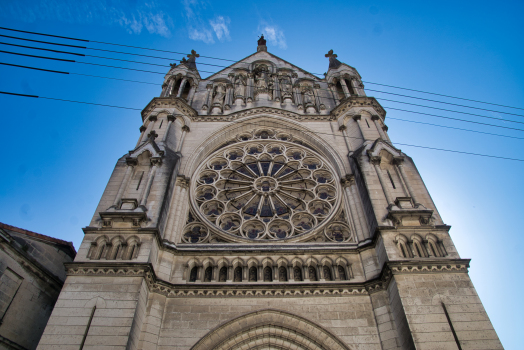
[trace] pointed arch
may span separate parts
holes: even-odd
[[[317,135],[314,131],[297,121],[285,117],[269,115],[261,113],[256,115],[242,118],[217,130],[207,137],[193,152],[188,158],[186,163],[181,166],[180,173],[190,177],[205,158],[232,139],[234,135],[238,135],[246,131],[252,131],[253,129],[266,127],[276,130],[283,131],[302,140],[312,147],[315,151],[328,160],[340,177],[351,171],[348,164],[341,157],[329,143]]]
[[[297,315],[282,311],[271,309],[266,309],[247,314],[231,320],[219,326],[210,332],[194,345],[190,350],[217,350],[242,349],[246,348],[256,349],[261,345],[287,344],[281,349],[314,350],[348,350],[352,349],[323,327]]]

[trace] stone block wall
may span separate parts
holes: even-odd
[[[85,339],[84,350],[96,349],[100,350],[125,349],[130,339],[132,325],[136,317],[136,313],[141,311],[137,307],[144,278],[138,277],[103,277],[81,276],[69,276],[63,288],[37,349],[42,350],[50,349],[73,350],[78,350],[89,324],[88,335]],[[96,305],[96,309],[91,319],[92,312]]]
[[[503,348],[484,308],[467,273],[447,273],[445,274],[411,274],[395,275],[394,277],[413,339],[417,349],[424,350],[434,349],[453,350],[457,349],[457,341],[459,342],[463,350],[498,349]],[[449,316],[449,322],[446,316],[442,303],[444,304]],[[454,330],[458,338],[455,341],[451,326]]]

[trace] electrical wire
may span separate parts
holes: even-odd
[[[0,53],[4,53],[23,56],[44,59],[61,61],[75,63],[98,66],[142,72],[165,75],[163,74],[165,73],[146,70],[125,67],[121,67],[101,64],[88,62],[79,61],[41,56],[25,54],[8,51],[0,50]],[[404,104],[433,109],[441,110],[449,112],[470,115],[479,117],[483,118],[496,120],[513,123],[524,124],[523,122],[500,118],[487,116],[468,112],[458,111],[436,107],[428,106],[401,101],[392,100],[383,98],[377,98],[377,99],[386,101],[391,102]],[[327,99],[334,99],[333,97],[329,97],[329,93]],[[320,89],[318,90],[330,91],[326,89]],[[198,90],[196,92],[206,91],[204,90]],[[94,56],[94,57],[105,58],[105,57]],[[129,62],[133,62],[137,63],[136,61],[127,61]],[[126,61],[128,60],[120,60],[122,61]],[[254,86],[248,85],[250,87]]]
[[[520,131],[524,131],[523,129],[514,128],[510,127],[502,126],[479,122],[444,116],[427,113],[420,112],[401,109],[396,108],[387,106],[383,106],[385,108],[411,113],[429,116],[451,120],[481,125],[491,127],[501,128],[506,129]],[[27,66],[18,65],[0,62],[0,64],[5,65],[37,70],[56,73],[78,75],[94,77],[102,78],[106,79],[119,80],[146,84],[155,85],[159,85],[161,84],[131,80],[100,76],[86,74],[65,72],[61,71],[56,71],[33,67]],[[115,68],[128,69],[121,67],[117,67]],[[204,90],[197,90],[194,92],[201,91],[206,91]],[[390,117],[389,119],[395,119]],[[111,66],[105,66],[108,67],[113,67]],[[499,136],[504,136],[503,134]]]
[[[147,50],[185,55],[187,54],[184,53],[166,50],[162,50],[143,47],[127,45],[98,41],[62,36],[22,30],[4,27],[0,27],[0,29],[22,33],[45,36],[78,41],[85,42],[98,43],[117,46],[135,48]],[[362,82],[372,84],[383,86],[411,91],[445,97],[486,104],[515,109],[524,110],[524,108],[505,105],[470,99],[435,93],[414,89],[407,88],[384,84],[366,81]],[[200,57],[220,60],[239,63],[237,60],[226,59],[200,55]],[[35,40],[13,37],[11,36],[10,38],[40,42]],[[75,46],[55,43],[49,43],[52,44],[75,47]],[[315,73],[309,73],[316,75],[322,76],[325,74]],[[86,47],[76,46],[79,48],[90,49]],[[216,65],[214,66],[227,68],[227,66],[220,66]],[[127,53],[119,52],[123,54],[133,54],[131,53]],[[10,37],[8,36],[0,35],[4,37]],[[206,63],[198,63],[202,65]],[[167,59],[166,57],[161,59]]]
[[[107,107],[124,109],[141,111],[141,109],[129,107],[111,105],[80,101],[48,97],[33,95],[14,93],[12,92],[0,91],[0,94],[3,94],[21,97],[38,98],[57,101],[68,102],[100,106]],[[493,158],[500,159],[516,161],[524,162],[524,159],[511,158],[470,152],[456,150],[452,150],[433,147],[400,143],[395,142],[396,145],[400,145],[404,146],[435,150],[449,152],[471,155]],[[357,139],[357,137],[351,137],[342,135],[338,135],[331,133],[315,132],[315,134],[320,134],[329,135],[334,137],[338,137],[349,138]],[[260,124],[251,123],[247,122],[241,122],[242,125],[255,125],[260,126]],[[239,123],[238,121],[233,123]]]

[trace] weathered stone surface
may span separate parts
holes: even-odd
[[[359,73],[329,51],[330,68],[322,79],[269,53],[262,39],[256,53],[205,79],[200,78],[196,51],[167,73],[160,96],[153,99],[141,113],[143,124],[137,145],[117,162],[73,264],[66,264],[67,279],[38,349],[78,348],[82,342],[85,349],[265,349],[273,346],[282,349],[457,349],[492,348],[502,348],[468,276],[469,259],[461,259],[412,159],[391,144],[385,124],[386,112],[373,97],[367,97]]]

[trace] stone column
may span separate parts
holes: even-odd
[[[336,106],[340,103],[340,99],[339,99],[337,91],[336,93],[336,88],[335,84],[330,83],[329,85],[328,83],[329,90],[331,91],[333,98],[335,106]]]
[[[418,199],[413,188],[412,187],[404,168],[404,157],[395,157],[394,162],[402,177],[402,179],[406,186],[410,197],[411,197],[414,203],[414,207],[416,208],[420,206],[421,204]]]
[[[162,91],[160,97],[166,97],[167,95],[167,91],[169,90],[166,88],[170,85],[167,83],[163,83],[162,86]]]
[[[137,160],[136,158],[132,158],[128,157],[130,158],[126,158],[126,163],[127,165],[123,180],[120,186],[114,201],[112,205],[109,209],[113,208],[115,209],[119,209],[120,200],[121,200],[125,190],[127,187],[129,180],[130,177],[133,171],[133,167],[137,165]]]
[[[147,203],[147,199],[149,195],[151,188],[157,169],[161,164],[161,159],[159,158],[151,158],[151,163],[152,167],[148,175],[147,181],[142,194],[140,202],[140,205],[144,210]]]
[[[172,91],[176,81],[176,78],[172,78],[168,83],[168,85],[165,96],[168,97],[172,95],[173,91]]]
[[[224,110],[228,110],[231,108],[233,92],[233,85],[229,83],[227,84],[226,85],[226,94],[224,104]]]
[[[370,161],[373,165],[377,174],[388,204],[388,208],[394,205],[394,203],[388,188],[381,169],[380,170],[381,157],[379,156],[372,156],[374,157],[370,157]]]
[[[391,139],[390,140],[388,133],[387,135],[388,128],[385,124],[384,126],[383,124],[382,129],[383,130],[388,142],[388,143],[392,144]]]
[[[248,77],[246,89],[246,103],[248,102],[252,102],[254,97],[253,90],[254,92],[254,83],[253,74],[249,72]]]
[[[144,132],[148,129],[143,125],[142,125],[139,130],[140,130],[141,134],[137,143],[135,147],[135,148],[139,146],[141,144],[144,134]]]
[[[342,179],[341,183],[344,189],[345,194],[349,203],[349,207],[351,216],[353,220],[353,224],[355,228],[357,241],[359,242],[364,240],[363,229],[356,209],[355,202],[352,197],[350,188],[355,180]]]
[[[168,124],[162,140],[164,142],[166,142],[170,128],[175,119],[176,118],[172,115],[168,115],[167,117],[168,121]]]
[[[186,84],[187,80],[187,79],[185,76],[182,80],[182,81],[179,87],[178,92],[176,97],[181,97],[182,94]]]
[[[191,86],[187,99],[188,104],[191,104],[195,93],[198,86],[198,84],[194,83]]]
[[[341,78],[339,78],[339,80],[341,84],[342,88],[346,98],[350,96],[350,93],[346,84],[345,79]]]
[[[273,84],[273,100],[277,102],[279,102],[281,101],[280,84],[279,86],[278,76],[277,74],[273,74],[274,83]]]
[[[186,134],[186,133],[190,131],[190,128],[188,126],[184,125],[182,128],[182,134],[178,145],[175,151],[176,152],[180,152],[182,148],[184,139]]]
[[[341,125],[339,128],[339,131],[341,131],[348,150],[348,153],[351,153],[352,151],[351,144],[350,146],[349,138],[347,134],[347,128],[345,125]]]
[[[177,224],[176,217],[177,217],[180,200],[180,195],[182,187],[180,182],[184,181],[183,177],[177,176],[175,180],[175,187],[170,201],[169,210],[168,222],[166,223],[165,236],[164,234],[165,239],[170,240],[168,241],[174,242],[175,238],[176,222]]]
[[[148,135],[150,134],[154,127],[154,125],[157,119],[157,116],[151,116],[148,118],[149,122],[149,123],[146,130],[145,134]]]
[[[363,129],[361,122],[361,115],[354,115],[353,118],[357,123],[360,131],[361,131],[362,137],[365,141],[366,139],[366,138],[364,134]]]
[[[381,118],[377,115],[373,115],[372,117],[372,121],[373,120],[381,139],[387,142],[388,141],[381,126],[379,121],[380,119]]]
[[[208,109],[210,104],[210,100],[212,97],[213,84],[210,84],[206,85],[206,87],[207,90],[204,104],[202,107],[202,109]]]
[[[180,177],[179,185],[181,189],[179,193],[179,197],[174,225],[174,229],[175,239],[177,239],[177,234],[182,231],[185,225],[186,221],[184,216],[185,212],[184,207],[184,202],[186,199],[189,185],[189,181],[185,178]]]
[[[350,188],[353,200],[355,204],[356,211],[363,231],[363,234],[366,238],[370,234],[366,215],[363,209],[363,205],[359,195],[358,190],[356,183],[354,179],[354,175],[346,175],[346,179],[350,179],[347,181],[352,181]]]
[[[314,84],[313,88],[316,104],[319,111],[322,109],[325,109],[325,105],[323,104],[322,103],[321,98],[319,94],[320,89],[320,85],[318,84]]]
[[[349,81],[351,89],[349,89],[350,91],[350,95],[352,90],[353,91],[353,95],[358,95],[358,94],[356,87],[355,80],[356,79],[353,78],[349,79]]]
[[[300,109],[302,106],[302,97],[299,84],[295,84],[294,89],[293,87],[294,98],[296,106]]]

